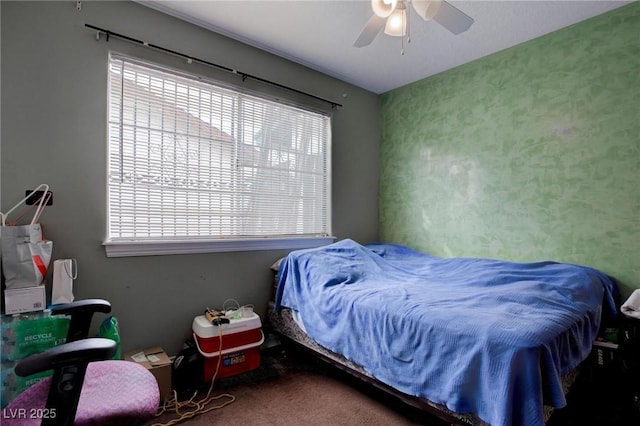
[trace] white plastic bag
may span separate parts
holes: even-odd
[[[5,279],[5,285],[7,289],[25,288],[39,285],[43,283],[51,259],[53,243],[44,239],[41,225],[37,223],[46,203],[46,195],[42,197],[30,224],[26,225],[12,224],[8,223],[7,219],[9,215],[37,191],[44,190],[44,194],[48,194],[48,185],[43,184],[17,204],[5,214],[1,214],[2,224],[0,228],[0,256],[2,267],[2,274]]]
[[[74,300],[73,289],[73,281],[77,276],[77,264],[75,259],[59,259],[54,261],[53,266],[53,274],[52,295],[51,300],[52,304],[70,303]]]

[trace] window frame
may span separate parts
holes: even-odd
[[[108,236],[111,204],[109,198],[109,178],[110,160],[109,153],[111,141],[111,117],[107,117],[107,180],[106,184],[107,194],[107,207],[106,224],[107,235],[103,241],[107,257],[120,257],[223,252],[288,249],[299,249],[316,247],[332,243],[336,238],[331,235],[331,200],[332,196],[331,167],[331,115],[297,103],[291,102],[262,93],[251,91],[201,75],[187,72],[152,62],[135,58],[115,52],[109,52],[108,64],[111,68],[112,58],[125,61],[170,73],[179,77],[185,77],[208,83],[223,90],[232,90],[241,95],[246,95],[291,107],[324,115],[329,119],[329,135],[325,145],[326,177],[325,212],[326,234],[322,235],[301,234],[297,235],[282,235],[247,237],[220,236],[174,237],[163,238],[153,237],[129,239],[122,237],[112,239]],[[107,95],[107,108],[110,112],[112,99],[110,76],[109,72]]]

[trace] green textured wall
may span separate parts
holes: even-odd
[[[380,196],[380,238],[385,241],[402,243],[442,256],[490,257],[520,261],[553,260],[593,266],[619,279],[623,296],[640,286],[640,3],[635,3],[382,95],[382,122]]]

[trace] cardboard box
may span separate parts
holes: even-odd
[[[11,289],[4,290],[5,304],[5,312],[7,315],[21,313],[39,311],[43,311],[46,306],[46,300],[45,285],[39,285],[39,286]]]
[[[155,377],[159,387],[161,405],[172,393],[172,385],[171,381],[172,369],[172,363],[170,359],[161,347],[154,347],[146,349],[129,352],[124,355],[125,360],[139,363],[149,370]]]

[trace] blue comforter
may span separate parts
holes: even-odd
[[[614,297],[617,291],[615,280],[591,268],[554,262],[516,263],[487,259],[465,258],[439,258],[398,245],[384,244],[360,245],[348,239],[328,246],[291,252],[280,265],[275,309],[285,306],[296,311],[308,335],[320,344],[362,366],[369,374],[403,392],[439,403],[458,413],[473,413],[492,425],[543,425],[543,403],[562,408],[566,403],[561,385],[561,375],[575,368],[589,353],[599,327],[603,305],[615,315]]]

